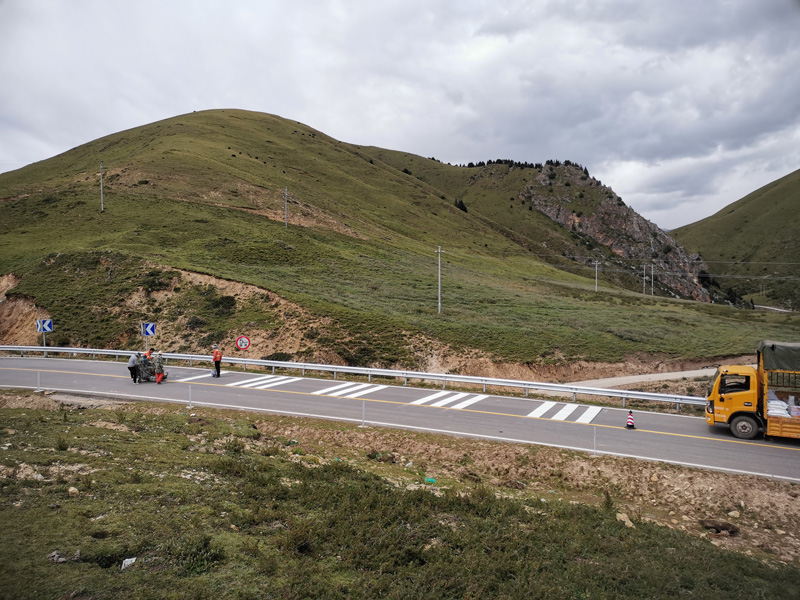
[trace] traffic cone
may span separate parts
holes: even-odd
[[[634,420],[632,412],[630,410],[627,419],[626,428],[629,429],[635,429]]]

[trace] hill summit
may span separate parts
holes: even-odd
[[[691,358],[713,353],[749,352],[773,325],[741,325],[737,316],[707,302],[684,302],[679,299],[709,299],[702,285],[704,263],[625,205],[611,189],[589,175],[587,168],[570,162],[519,163],[502,159],[460,167],[402,152],[343,143],[301,123],[266,114],[235,110],[210,110],[179,116],[100,138],[52,158],[0,176],[4,219],[0,229],[0,275],[4,284],[3,322],[14,321],[11,305],[53,317],[56,330],[48,342],[61,344],[137,347],[140,321],[157,322],[164,350],[198,351],[248,333],[259,357],[496,373],[524,375],[526,370],[574,361],[618,363],[634,355]],[[35,333],[10,328],[0,332],[6,342],[11,334],[35,338]],[[103,211],[100,204],[100,163],[103,167]]]

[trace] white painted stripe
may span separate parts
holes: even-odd
[[[352,382],[347,382],[342,384],[341,384],[315,392],[312,392],[312,394],[319,395],[324,395],[336,390],[347,387],[353,385]]]
[[[553,401],[545,401],[538,407],[533,411],[526,416],[536,418],[540,417],[549,410],[557,404]]]
[[[451,407],[451,408],[456,409],[463,409],[484,399],[488,397],[488,395],[477,395],[474,397],[466,400],[462,402]]]
[[[442,396],[451,394],[453,392],[447,391],[442,391],[437,393],[436,393],[417,400],[410,403],[411,404],[419,405],[423,404],[428,401],[433,400]]]
[[[257,385],[252,389],[257,389],[261,390],[273,387],[298,381],[304,378],[300,377],[291,378],[282,377],[278,380],[267,383],[263,385]]]
[[[578,408],[578,405],[574,404],[566,404],[557,414],[552,417],[552,420],[556,420],[561,421],[565,420],[570,414]]]
[[[461,399],[469,395],[468,393],[457,393],[451,397],[443,399],[431,405],[435,407],[441,407]]]
[[[206,374],[182,379],[180,380],[175,380],[176,384],[178,382],[186,382],[204,378],[208,377],[212,377],[211,373],[210,372],[206,373]],[[224,374],[229,373],[229,372],[220,370],[221,375]]]
[[[365,394],[374,392],[388,387],[387,385],[376,385],[360,391],[354,394],[348,394],[348,397],[353,398],[359,397]]]
[[[332,396],[341,396],[370,386],[370,383],[358,384],[351,384],[347,387],[328,394]]]
[[[578,423],[591,423],[594,419],[601,411],[603,407],[597,406],[591,406],[575,421]]]
[[[278,376],[272,375],[268,375],[246,380],[226,384],[227,386],[231,386],[250,387],[276,378]]]

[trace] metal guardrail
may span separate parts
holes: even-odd
[[[404,387],[410,381],[441,381],[444,390],[448,382],[463,383],[482,386],[485,393],[488,386],[524,389],[526,397],[532,390],[570,394],[575,402],[578,394],[587,395],[622,398],[624,407],[627,399],[636,399],[663,402],[674,404],[679,411],[681,404],[703,406],[707,403],[705,398],[699,397],[605,388],[598,388],[566,384],[559,384],[463,375],[355,367],[241,358],[230,356],[223,358],[223,363],[241,365],[245,371],[250,367],[262,367],[271,368],[273,373],[278,369],[301,371],[303,377],[308,372],[330,372],[336,380],[339,374],[366,375],[371,383],[372,377],[381,377],[402,379]],[[90,355],[94,360],[98,355],[128,358],[137,351],[57,347],[0,345],[0,351],[35,354],[42,354],[46,357],[51,354]],[[166,365],[170,360],[188,362],[191,367],[196,363],[211,363],[211,356],[173,353],[163,353]]]

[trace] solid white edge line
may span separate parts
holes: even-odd
[[[590,454],[598,454],[643,460],[737,474],[759,476],[773,479],[800,483],[800,478],[789,477],[771,474],[731,469],[722,467],[661,459],[636,455],[592,450],[594,449],[562,445],[519,439],[421,427],[417,426],[367,421],[371,425],[413,430],[472,438],[536,445],[583,452]],[[207,406],[268,413],[291,416],[299,416],[329,420],[362,423],[362,419],[357,419],[288,411],[267,409],[207,402],[192,402],[193,406]],[[131,399],[130,395],[109,392],[97,393],[68,389],[49,388],[48,391],[79,393],[85,395],[117,396],[122,398]],[[188,404],[188,400],[179,400],[157,397],[145,397],[140,399],[165,402],[177,404]],[[8,385],[0,384],[0,388],[35,389],[28,386]]]

